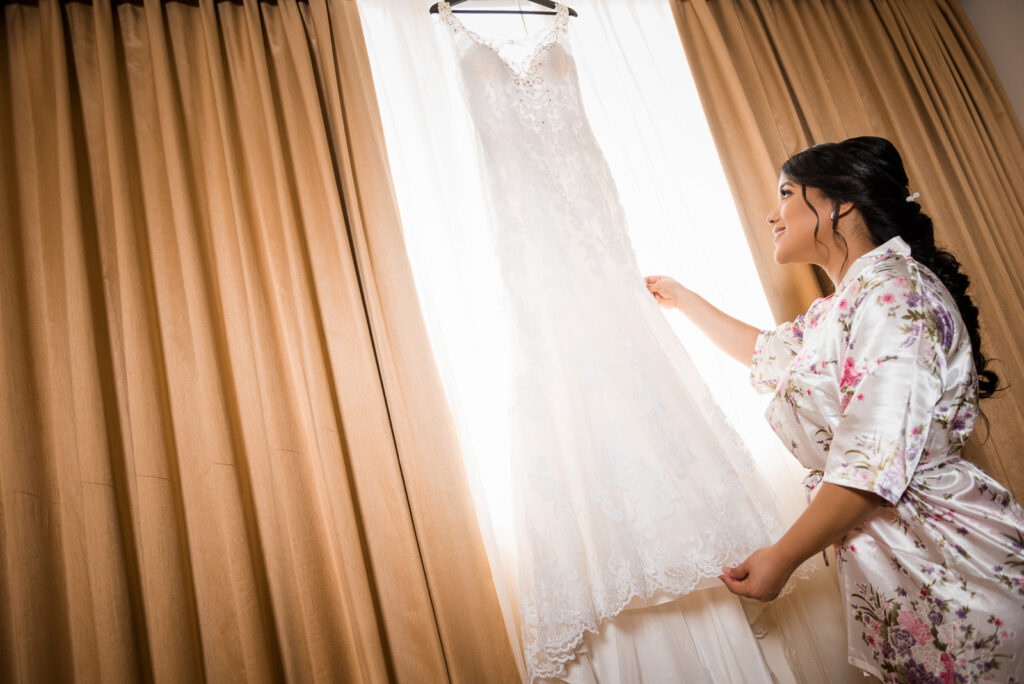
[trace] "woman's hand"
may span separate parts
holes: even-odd
[[[702,297],[670,277],[654,275],[645,277],[645,282],[648,290],[660,305],[666,308],[676,308],[686,316],[704,332],[710,340],[727,354],[747,367],[751,364],[759,329],[726,314],[708,302]]]
[[[648,291],[650,291],[658,303],[665,308],[679,308],[681,298],[691,291],[672,278],[665,276],[657,276],[647,276],[645,279]]]
[[[795,568],[781,557],[774,545],[758,549],[742,563],[732,568],[723,568],[723,574],[719,576],[728,589],[735,594],[764,602],[772,600],[777,597]]]
[[[867,518],[874,515],[885,502],[875,493],[832,483],[824,482],[810,504],[789,529],[775,544],[757,550],[741,564],[733,568],[725,568],[719,577],[733,593],[767,602],[777,597],[790,575],[802,561],[848,535],[859,524]]]

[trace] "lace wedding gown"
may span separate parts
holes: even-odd
[[[616,188],[583,110],[574,63],[566,43],[567,9],[558,4],[556,22],[546,31],[519,41],[493,42],[467,29],[442,1],[439,14],[454,36],[462,85],[474,124],[497,250],[513,328],[512,471],[523,648],[530,680],[563,676],[589,633],[595,633],[628,606],[658,603],[711,587],[721,590],[720,569],[777,538],[779,522],[750,458],[644,285],[628,235]],[[724,637],[749,650],[753,641],[745,621],[741,633]],[[691,681],[699,681],[700,663],[692,663]]]

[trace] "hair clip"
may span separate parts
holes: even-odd
[[[920,198],[920,193],[918,192],[914,192],[906,197],[905,200],[907,202],[913,202]]]

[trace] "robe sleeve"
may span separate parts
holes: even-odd
[[[750,370],[749,380],[754,389],[762,393],[775,391],[782,375],[802,347],[804,324],[806,314],[800,314],[794,320],[783,323],[773,329],[760,330],[756,339]]]
[[[839,359],[841,374],[839,388],[841,414],[829,445],[823,481],[876,493],[891,504],[896,504],[907,488],[924,451],[932,426],[933,414],[942,397],[946,355],[943,342],[949,342],[951,316],[936,296],[925,296],[905,286],[906,280],[890,278],[870,290],[849,317],[849,336]]]

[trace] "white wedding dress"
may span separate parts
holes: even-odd
[[[605,656],[617,647],[615,630],[633,630],[624,620],[608,622],[625,610],[667,602],[703,589],[698,600],[675,607],[674,639],[687,641],[682,657],[660,681],[771,681],[737,599],[727,594],[717,578],[723,565],[740,561],[778,536],[779,524],[770,496],[749,456],[643,283],[613,180],[583,110],[574,63],[566,42],[567,8],[558,4],[555,24],[537,36],[497,43],[470,31],[442,1],[439,15],[454,37],[462,85],[475,128],[507,305],[514,335],[511,363],[511,465],[523,649],[530,680],[553,678],[618,681],[633,675],[613,674]]]

